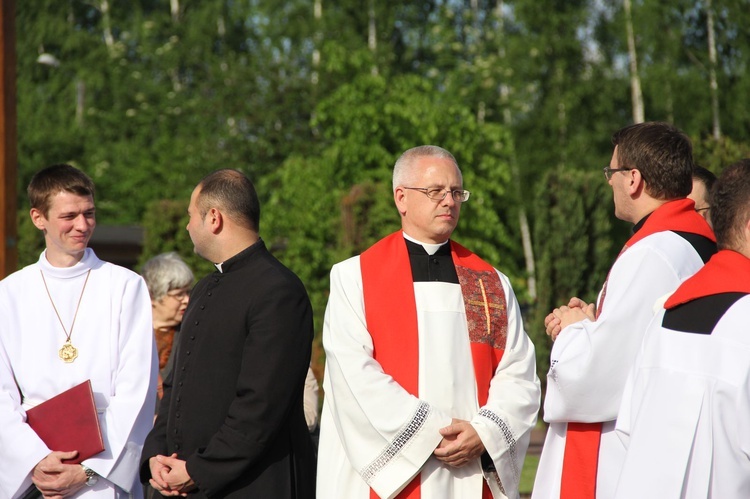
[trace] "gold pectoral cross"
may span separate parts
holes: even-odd
[[[468,304],[483,307],[485,312],[487,331],[487,336],[490,336],[491,332],[491,319],[490,308],[498,309],[502,309],[504,307],[501,304],[489,303],[485,289],[482,279],[478,280],[479,285],[482,295],[483,301],[468,300]]]

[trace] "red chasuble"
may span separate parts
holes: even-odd
[[[396,382],[411,394],[418,397],[419,348],[417,310],[409,255],[402,231],[398,231],[382,239],[363,253],[360,258],[365,313],[368,330],[373,340],[375,360],[379,362],[384,372],[392,376]],[[472,357],[480,406],[486,405],[491,380],[504,352],[507,335],[507,301],[498,275],[493,267],[465,248],[451,240],[451,252],[464,298]],[[418,474],[396,498],[401,499],[419,499],[420,475]],[[482,497],[491,499],[491,492],[485,482]],[[377,499],[377,495],[371,490],[371,499]]]
[[[603,423],[589,423],[569,422],[567,426],[566,441],[561,482],[561,499],[595,499],[599,447]],[[681,199],[663,204],[649,216],[641,228],[627,242],[621,251],[620,255],[637,242],[652,234],[665,231],[686,232],[701,235],[715,242],[715,237],[707,222],[694,211],[694,202],[689,199]],[[597,308],[597,319],[601,315],[607,288],[607,281],[605,281]]]

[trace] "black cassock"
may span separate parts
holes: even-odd
[[[215,272],[202,279],[194,289],[184,317],[173,370],[164,383],[164,393],[155,425],[146,440],[141,460],[141,480],[147,482],[150,477],[148,459],[158,454],[169,455],[175,453],[186,462],[187,470],[200,489],[188,497],[303,499],[314,497],[315,457],[303,411],[303,387],[310,360],[313,331],[312,309],[305,289],[299,278],[272,256],[261,240],[222,264],[222,272]]]

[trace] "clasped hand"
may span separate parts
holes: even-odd
[[[32,482],[42,494],[44,498],[53,499],[63,499],[71,496],[83,487],[87,479],[82,467],[78,464],[64,464],[63,460],[73,459],[78,455],[77,451],[62,452],[58,451],[53,451],[38,463],[32,471]]]
[[[158,455],[154,457],[150,458],[149,462],[152,478],[148,481],[153,488],[164,496],[179,496],[186,497],[188,492],[195,488],[195,484],[187,472],[185,461],[178,459],[176,452],[170,456]]]
[[[484,452],[485,448],[475,429],[468,421],[453,418],[451,425],[441,429],[439,431],[443,438],[433,453],[438,460],[446,464],[456,467],[460,467],[479,457]]]
[[[554,342],[562,330],[569,325],[585,319],[596,320],[595,315],[596,312],[594,303],[588,304],[579,298],[572,297],[567,306],[563,306],[554,309],[551,313],[547,315],[544,321],[546,333]]]

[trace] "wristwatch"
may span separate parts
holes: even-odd
[[[87,478],[86,483],[87,486],[91,486],[95,485],[98,481],[98,476],[94,470],[82,464],[81,465],[81,466],[86,475]]]

